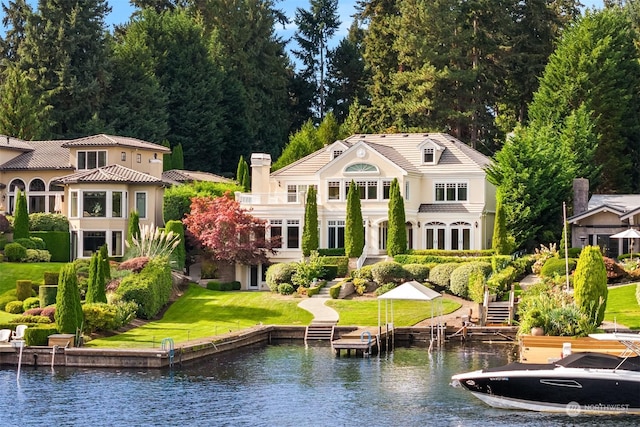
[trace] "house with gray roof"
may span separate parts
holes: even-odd
[[[495,187],[487,180],[486,169],[492,162],[489,158],[448,134],[438,133],[416,133],[412,134],[358,134],[335,142],[279,170],[271,172],[271,159],[268,154],[254,153],[251,157],[251,192],[235,194],[243,207],[251,210],[251,214],[267,221],[269,234],[281,236],[281,246],[272,259],[274,262],[297,261],[301,259],[301,242],[307,189],[312,186],[317,188],[320,248],[344,248],[347,191],[352,180],[359,187],[366,242],[361,264],[368,257],[382,257],[386,255],[389,190],[393,178],[398,179],[404,200],[406,215],[406,228],[409,248],[461,250],[490,248],[495,214]],[[264,272],[267,266],[253,266],[247,271],[237,270],[238,281],[249,284],[248,289],[264,288]]]

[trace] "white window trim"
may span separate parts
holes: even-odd
[[[469,201],[470,190],[469,181],[440,181],[434,182],[433,187],[433,199],[434,203],[446,203],[465,202]],[[454,184],[456,185],[455,192],[455,200],[446,200],[447,190],[447,185]],[[466,186],[467,192],[467,200],[458,200],[458,190],[461,185]],[[437,185],[444,185],[444,200],[437,200]]]
[[[144,194],[145,196],[145,214],[144,216],[140,216],[140,212],[138,212],[139,218],[142,219],[148,219],[147,214],[148,216],[149,207],[149,203],[148,192],[146,191],[135,191],[134,196],[134,207],[136,211],[138,211],[137,207],[138,194]]]

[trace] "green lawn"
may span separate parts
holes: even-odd
[[[378,326],[378,300],[374,299],[368,300],[357,299],[353,300],[330,300],[325,304],[335,309],[339,314],[339,325]],[[398,300],[393,302],[393,323],[397,326],[411,326],[431,317],[431,302]],[[442,304],[443,314],[451,313],[461,307],[461,304],[447,299],[442,299]],[[382,320],[384,323],[385,309],[384,302],[382,302],[380,307]],[[389,317],[391,316],[390,305],[387,311]]]
[[[607,305],[605,313],[605,321],[615,322],[614,321],[631,329],[640,329],[640,308],[635,296],[637,284],[614,287],[609,289],[608,294]]]
[[[116,348],[139,347],[158,347],[163,338],[171,337],[176,343],[220,334],[254,326],[260,323],[282,325],[308,325],[312,319],[312,314],[298,307],[299,299],[289,298],[275,294],[263,292],[225,292],[211,291],[192,284],[179,300],[171,305],[161,320],[154,321],[121,334],[88,342],[87,347],[109,347]]]

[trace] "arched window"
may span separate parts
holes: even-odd
[[[16,192],[18,188],[19,189],[24,192],[26,187],[24,182],[20,179],[15,179],[10,183],[9,188],[9,192]]]
[[[366,163],[357,163],[350,165],[345,168],[345,172],[378,172],[378,168],[376,166]]]
[[[45,191],[46,188],[44,183],[41,179],[37,178],[31,181],[29,185],[29,191]]]

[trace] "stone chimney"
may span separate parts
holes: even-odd
[[[251,156],[251,194],[265,194],[269,192],[269,181],[271,161],[271,157],[269,154],[261,153],[253,153]]]
[[[589,180],[584,178],[577,178],[573,180],[573,215],[577,215],[587,211],[588,209],[589,187]]]

